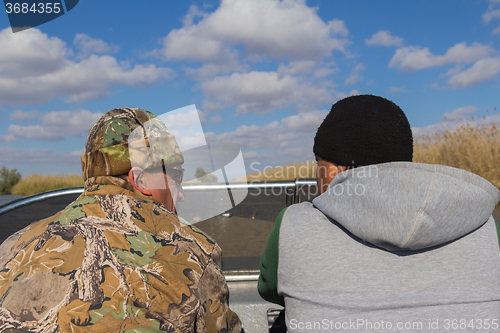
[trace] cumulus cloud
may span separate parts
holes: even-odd
[[[313,87],[307,83],[301,83],[295,76],[285,75],[280,76],[277,72],[263,72],[253,71],[248,73],[234,73],[229,76],[220,76],[208,81],[202,82],[201,87],[207,96],[204,109],[207,111],[237,105],[237,114],[245,114],[250,112],[265,113],[274,109],[279,109],[293,103],[304,102],[319,103],[332,102],[333,98],[327,88],[323,87]]]
[[[488,24],[492,21],[500,18],[500,1],[498,0],[489,0],[490,4],[487,11],[483,14],[483,19],[486,24]],[[492,34],[500,34],[500,26],[497,26],[492,32]]]
[[[463,117],[448,118],[444,119],[438,124],[434,124],[424,127],[419,128],[415,127],[412,128],[412,132],[415,139],[422,137],[428,136],[432,136],[436,134],[443,134],[448,130],[452,132],[462,125],[466,125],[468,123],[473,126],[494,125],[492,124],[500,125],[500,113],[495,115],[487,116],[480,118],[476,118],[472,121],[468,120]],[[456,109],[450,113],[452,114],[456,111],[457,115],[464,112],[462,109],[471,108],[473,107],[470,107]],[[466,113],[465,115],[471,113]]]
[[[390,69],[395,67],[404,72],[411,72],[427,68],[445,65],[446,64],[463,64],[472,63],[489,56],[494,52],[494,49],[489,46],[478,43],[474,43],[469,47],[464,41],[448,49],[444,55],[433,55],[428,48],[422,48],[418,46],[410,46],[397,49],[389,64]]]
[[[86,58],[89,54],[94,53],[98,54],[105,53],[114,53],[119,51],[119,47],[115,45],[110,45],[103,40],[93,39],[89,36],[85,34],[76,34],[73,43],[80,52],[78,58]]]
[[[361,73],[365,68],[363,64],[358,64],[351,72],[351,73],[344,83],[346,85],[351,85],[363,80],[363,75],[362,77]]]
[[[237,71],[245,71],[247,67],[237,62],[237,58],[232,58],[227,60],[223,63],[205,63],[200,67],[195,68],[191,67],[186,67],[185,71],[188,77],[195,80],[201,81],[205,80],[210,79],[219,74],[226,74]]]
[[[483,19],[485,23],[488,23],[494,19],[496,19],[500,18],[500,1],[490,0],[490,4],[487,11],[483,14]]]
[[[327,111],[312,111],[310,112],[304,112],[282,119],[281,123],[283,128],[285,131],[302,132],[315,132],[321,123],[327,115]]]
[[[382,30],[373,35],[370,39],[365,39],[365,44],[371,46],[386,46],[384,47],[396,46],[401,47],[404,43],[404,39],[400,37],[396,36],[393,36],[389,31],[383,30]]]
[[[222,116],[218,115],[215,115],[211,117],[210,118],[211,123],[218,123],[222,122],[223,119]]]
[[[77,137],[86,136],[93,125],[102,115],[102,113],[93,113],[87,110],[79,110],[75,111],[54,111],[46,113],[14,111],[9,118],[23,120],[28,119],[27,116],[31,118],[38,117],[38,124],[31,125],[19,124],[10,124],[5,135],[0,135],[0,142],[7,142],[16,141],[20,139],[27,139],[49,141],[59,141],[63,140],[67,137]]]
[[[184,26],[180,29],[173,30],[162,40],[163,48],[157,52],[167,59],[218,62],[223,62],[237,53],[236,47],[243,46],[246,53],[261,55],[269,58],[318,59],[331,55],[334,50],[345,52],[345,48],[348,42],[345,38],[349,33],[343,21],[335,20],[325,22],[316,14],[316,8],[308,7],[303,0],[288,0],[284,1],[274,0],[223,0],[215,12],[207,14],[192,6],[184,21]],[[193,23],[195,17],[201,17],[197,23]]]
[[[340,92],[335,95],[336,99],[340,100],[347,97],[352,96],[359,95],[360,93],[357,89],[353,89],[348,93]]]
[[[200,121],[201,112],[193,107],[188,106],[188,107],[183,108],[175,110],[171,110],[175,112],[168,111],[167,113],[161,115],[160,117],[164,123],[168,125],[171,124],[174,126],[185,128],[190,128],[188,127],[199,125]]]
[[[451,76],[447,82],[447,86],[451,88],[466,88],[497,77],[497,76],[500,71],[500,58],[486,58],[478,61],[471,67],[466,70],[458,73]]]
[[[38,110],[34,110],[25,112],[21,110],[17,109],[15,110],[13,110],[13,111],[8,117],[9,120],[24,120],[38,118],[40,113]]]
[[[204,145],[206,144],[202,124],[206,123],[205,115],[199,110],[194,107],[194,105],[191,105],[159,115],[160,119],[165,123],[170,132],[174,135],[181,150],[185,150]]]
[[[15,148],[0,146],[0,156],[2,156],[2,162],[7,163],[23,164],[29,166],[40,164],[65,165],[73,165],[77,168],[80,164],[80,151],[67,153],[57,152],[46,148],[37,150],[33,149],[19,148]]]
[[[404,88],[402,87],[390,87],[389,89],[389,93],[396,93],[404,91]]]
[[[329,68],[325,67],[323,68],[319,68],[314,71],[314,77],[317,78],[323,78],[331,75],[339,71],[338,70],[337,68]]]
[[[491,125],[495,124],[500,126],[500,114],[491,115],[482,117],[475,117],[471,119],[471,115],[479,109],[474,106],[466,106],[457,108],[448,113],[444,114],[439,124],[433,124],[420,128],[417,127],[411,128],[415,139],[424,136],[432,136],[436,134],[444,134],[447,130],[452,132],[456,130],[459,126],[467,124],[474,126]]]
[[[137,87],[156,83],[161,79],[167,79],[173,77],[173,71],[166,68],[159,68],[154,65],[138,65],[132,66],[127,63],[120,63],[113,56],[91,54],[86,58],[79,61],[71,60],[73,51],[67,47],[66,43],[56,37],[49,37],[37,29],[33,28],[27,33],[22,32],[14,34],[8,28],[0,31],[0,86],[0,105],[13,104],[28,104],[43,103],[55,98],[65,96],[67,102],[81,101],[103,97],[109,95],[112,85],[120,85]],[[107,44],[84,37],[77,37],[78,43],[88,51],[99,52],[109,51]]]
[[[483,18],[486,23],[488,23],[493,19],[500,18],[500,9],[496,9],[494,10],[489,10],[483,14]]]
[[[243,157],[246,159],[249,159],[254,158],[258,156],[257,152],[253,151],[251,151],[243,153]]]
[[[264,113],[272,109],[278,109],[298,100],[298,96],[294,94],[298,87],[297,79],[291,76],[285,76],[280,79],[276,72],[260,72],[254,71],[246,74],[234,73],[229,76],[221,76],[209,81],[203,82],[201,86],[211,103],[206,103],[204,108],[208,111],[215,108],[228,107],[237,104],[237,113],[242,114],[254,111]]]
[[[286,75],[309,74],[313,73],[317,65],[316,61],[310,60],[303,60],[301,61],[293,61],[288,64],[280,64],[277,71],[278,75],[281,77]]]
[[[253,125],[243,125],[231,132],[228,132],[217,135],[213,133],[206,133],[207,141],[215,141],[232,142],[240,146],[246,159],[250,161],[258,161],[263,164],[268,165],[277,165],[293,161],[302,161],[313,158],[312,145],[314,136],[317,129],[328,113],[326,110],[316,111],[302,112],[261,126]]]
[[[466,116],[476,111],[477,111],[477,107],[473,106],[468,106],[466,107],[461,107],[453,110],[449,113],[445,113],[443,116],[443,121],[459,119],[464,119],[464,116]]]
[[[253,112],[264,114],[274,109],[279,109],[291,105],[298,110],[315,108],[324,103],[332,102],[333,83],[326,78],[339,70],[332,57],[335,50],[348,57],[349,32],[344,22],[337,19],[325,21],[317,15],[317,8],[307,7],[305,0],[222,0],[217,8],[211,13],[205,12],[192,5],[183,21],[183,27],[172,31],[160,41],[163,46],[152,53],[169,60],[201,62],[201,65],[189,65],[182,67],[189,77],[199,82],[198,86],[205,96],[203,107],[207,114],[214,110],[236,106],[238,115]],[[278,60],[278,70],[266,72],[259,70],[251,70],[258,64],[265,63],[269,64],[270,60]]]

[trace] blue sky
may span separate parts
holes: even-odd
[[[208,140],[233,142],[241,147],[247,167],[260,168],[313,159],[312,146],[315,131],[333,104],[339,99],[354,94],[376,94],[392,100],[404,110],[416,135],[451,129],[473,116],[480,123],[500,123],[499,103],[500,81],[500,0],[382,1],[352,1],[246,0],[216,1],[95,1],[81,1],[72,11],[46,24],[13,34],[6,13],[0,15],[0,166],[18,169],[24,177],[32,173],[51,174],[80,173],[80,158],[88,130],[104,112],[117,107],[140,107],[159,114],[195,103],[202,117],[204,130]]]

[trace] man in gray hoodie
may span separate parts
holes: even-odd
[[[495,223],[491,215],[500,198],[500,191],[485,179],[464,170],[440,165],[412,163],[413,141],[410,126],[402,110],[392,102],[377,96],[361,95],[346,98],[336,103],[317,131],[313,150],[318,161],[317,182],[321,195],[312,201],[293,205],[280,213],[262,256],[258,291],[264,299],[285,306],[287,330],[291,332],[453,332],[491,332],[500,330],[500,252]]]

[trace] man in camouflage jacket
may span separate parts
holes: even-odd
[[[241,332],[239,317],[228,308],[228,288],[221,270],[221,249],[212,239],[192,226],[185,225],[163,199],[140,184],[140,172],[133,175],[130,154],[144,158],[143,166],[154,168],[156,162],[147,158],[146,149],[128,139],[134,129],[152,120],[158,124],[161,140],[149,140],[147,149],[151,149],[154,142],[161,144],[156,151],[166,165],[176,167],[183,163],[183,158],[173,136],[151,113],[140,109],[124,108],[108,111],[92,128],[87,139],[86,153],[81,157],[85,187],[84,193],[62,211],[51,217],[41,220],[14,234],[0,246],[0,332],[11,332]],[[177,198],[169,198],[174,204]],[[171,178],[164,173],[165,180]]]

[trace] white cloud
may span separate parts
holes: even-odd
[[[40,112],[36,110],[34,110],[26,112],[22,111],[23,110],[16,109],[9,115],[8,119],[11,120],[24,120],[38,118],[40,114]]]
[[[222,116],[218,115],[217,115],[210,117],[211,124],[212,123],[218,123],[222,122],[223,119]]]
[[[196,109],[192,104],[188,106],[159,115],[160,118],[175,137],[178,144],[181,150],[185,150],[204,145],[206,144],[205,138],[202,125],[206,120],[204,115],[201,111]]]
[[[313,72],[317,65],[316,61],[310,60],[305,60],[301,61],[293,61],[286,65],[281,63],[278,68],[277,72],[280,77],[287,75],[308,74],[313,73]]]
[[[468,124],[474,126],[491,125],[495,124],[500,126],[500,114],[481,117],[476,117],[470,118],[469,116],[478,110],[478,108],[474,106],[466,106],[457,108],[448,113],[444,114],[440,123],[438,124],[434,124],[421,128],[413,127],[412,131],[415,139],[424,136],[432,136],[437,133],[442,134],[446,132],[447,130],[452,132],[456,130],[459,126]]]
[[[236,106],[238,115],[253,112],[264,114],[274,109],[279,109],[291,105],[297,110],[312,109],[323,103],[333,102],[333,83],[325,78],[338,71],[331,55],[335,50],[350,55],[347,49],[349,32],[344,22],[336,19],[326,22],[317,15],[317,8],[307,7],[305,0],[223,0],[213,13],[202,12],[197,6],[191,6],[183,21],[183,28],[172,30],[161,42],[164,47],[151,52],[168,60],[203,62],[199,67],[183,67],[189,77],[199,82],[197,88],[201,89],[205,97],[203,108],[206,113],[219,109]],[[269,64],[269,60],[279,60],[278,70],[266,72],[252,69],[256,64],[265,63]]]
[[[76,34],[73,43],[78,50],[79,48],[80,53],[77,57],[81,59],[88,57],[92,53],[114,53],[118,51],[119,47],[115,45],[108,45],[104,40],[93,39],[89,36],[85,34]]]
[[[200,67],[197,68],[187,67],[184,69],[187,75],[192,79],[201,81],[206,80],[212,78],[218,74],[225,74],[237,71],[245,71],[246,66],[239,64],[236,58],[232,57],[234,58],[228,59],[222,63],[205,63]]]
[[[30,166],[41,164],[64,165],[73,165],[77,167],[81,165],[80,158],[81,154],[77,154],[81,151],[67,153],[57,152],[46,148],[37,150],[15,147],[17,148],[13,148],[2,146],[0,146],[0,155],[3,163],[12,163]]]
[[[489,10],[483,14],[483,18],[486,23],[488,23],[493,19],[500,18],[500,9],[496,9],[494,10]]]
[[[30,33],[24,32],[19,32],[14,35],[9,27],[0,32],[0,62],[0,76],[2,79],[9,78],[25,79],[34,76],[42,76],[61,69],[64,65],[64,61],[66,57],[72,54],[71,50],[67,48],[65,43],[56,37],[49,37],[36,28],[29,29]]]
[[[247,152],[243,153],[243,157],[246,159],[249,159],[254,158],[258,156],[257,152],[253,151],[249,151],[251,152]]]
[[[496,1],[490,0],[490,4],[487,11],[484,13],[483,14],[483,20],[487,23],[491,22],[493,19],[497,19],[500,18],[500,7],[499,9],[497,5],[500,5],[500,1]]]
[[[237,114],[245,114],[250,112],[265,113],[274,109],[279,109],[293,103],[297,103],[301,101],[305,103],[316,103],[320,104],[333,101],[331,94],[326,87],[313,87],[307,83],[300,83],[297,78],[289,75],[279,76],[277,72],[261,72],[253,71],[245,74],[235,73],[229,76],[223,76],[217,77],[212,80],[201,83],[201,87],[207,96],[204,109],[209,112],[216,109],[229,107],[233,105],[237,105]]]
[[[474,118],[473,121],[462,118],[444,119],[441,123],[437,124],[433,124],[422,128],[414,127],[412,129],[414,139],[426,136],[432,136],[436,134],[436,133],[441,134],[445,133],[448,130],[452,132],[462,125],[466,125],[467,123],[474,126],[491,125],[496,124],[497,126],[500,125],[500,114],[490,116],[486,116],[482,118]]]
[[[14,135],[10,134],[5,134],[7,135],[0,135],[0,143],[2,143],[16,141],[17,139]]]
[[[340,100],[345,98],[351,96],[359,95],[361,93],[358,90],[354,89],[355,90],[351,90],[349,93],[339,92],[336,96],[337,100]]]
[[[469,106],[465,107],[462,107],[452,110],[452,112],[443,114],[443,119],[444,121],[458,119],[464,119],[464,115],[465,116],[474,112],[477,111],[477,107],[473,106]]]
[[[440,77],[450,77],[459,73],[464,70],[464,65],[460,64],[451,68],[445,73],[440,75]]]
[[[396,46],[401,47],[404,43],[404,39],[400,37],[396,36],[393,36],[389,31],[383,30],[382,30],[373,35],[370,39],[365,39],[365,43],[366,45],[375,46],[386,46],[384,47]]]
[[[70,59],[72,52],[63,41],[56,37],[49,37],[34,27],[27,33],[22,32],[14,34],[8,29],[0,30],[0,96],[0,105],[13,104],[28,104],[43,103],[55,98],[65,96],[67,102],[80,101],[104,97],[108,95],[113,85],[131,86],[136,87],[155,83],[161,79],[173,77],[172,70],[165,68],[159,68],[154,65],[136,65],[132,67],[127,63],[118,63],[117,59],[108,55],[98,56],[94,54],[78,62]],[[95,50],[98,46],[94,46],[89,48]]]
[[[466,70],[461,72],[457,74],[452,75],[447,82],[447,86],[453,88],[467,88],[485,81],[495,78],[500,71],[500,58],[486,58],[478,61],[471,67]]]
[[[281,123],[284,130],[288,131],[307,132],[315,132],[328,113],[329,112],[323,111],[313,111],[309,112],[302,112],[296,115],[290,116],[286,118],[282,119]]]
[[[21,139],[27,139],[49,141],[57,141],[64,140],[65,137],[76,137],[87,136],[89,130],[102,115],[102,113],[92,113],[87,110],[78,110],[76,111],[56,111],[45,113],[36,113],[39,117],[39,124],[32,125],[14,124],[9,125],[5,136],[0,136],[0,142],[6,142],[15,141]],[[26,119],[25,115],[30,113],[20,113],[14,110],[12,118],[22,119]]]
[[[208,14],[202,13],[193,6],[184,20],[184,27],[180,29],[171,31],[163,40],[163,48],[159,51],[166,59],[222,62],[236,52],[235,46],[244,46],[246,53],[262,55],[270,58],[317,59],[330,56],[333,50],[345,51],[345,46],[349,43],[345,38],[349,33],[343,21],[335,20],[325,22],[316,14],[316,8],[308,7],[303,0],[223,0],[215,12]],[[194,25],[193,21],[194,16],[201,16],[200,20]]]
[[[500,18],[500,1],[498,0],[489,0],[490,4],[487,11],[483,14],[483,19],[486,24],[490,23],[492,20]],[[492,30],[492,34],[499,34],[500,32],[500,26]]]
[[[330,27],[333,33],[338,34],[341,36],[346,37],[348,36],[349,32],[344,22],[344,21],[336,19],[333,20],[328,22],[328,24]]]
[[[397,49],[395,54],[389,64],[390,68],[396,67],[403,72],[411,72],[431,67],[441,66],[447,64],[471,63],[487,57],[495,51],[489,46],[478,43],[474,43],[468,47],[464,41],[448,49],[445,55],[432,55],[428,48],[422,48],[418,46],[410,46]]]
[[[213,141],[232,142],[240,146],[243,151],[247,151],[244,156],[248,160],[258,161],[266,165],[278,165],[289,162],[307,160],[313,158],[312,148],[314,135],[329,111],[316,111],[304,112],[284,118],[280,121],[274,121],[263,126],[251,125],[252,126],[243,125],[233,131],[217,135],[213,133],[207,133],[207,141]]]
[[[314,77],[319,78],[323,78],[330,75],[335,73],[338,72],[338,69],[330,68],[320,68],[314,71]]]
[[[362,77],[361,73],[365,68],[363,64],[358,64],[351,72],[351,73],[344,83],[346,85],[351,85],[363,80],[363,75]]]
[[[258,72],[254,71],[252,72],[243,74],[235,73],[229,76],[225,76],[217,77],[210,81],[203,82],[201,86],[210,101],[219,107],[228,107],[237,104],[237,113],[242,114],[250,112],[264,113],[270,110],[281,108],[290,103],[298,101],[299,97],[293,91],[297,91],[298,85],[297,79],[291,76],[285,76],[280,79],[276,72]],[[206,104],[205,111],[211,111],[210,104]]]
[[[402,87],[390,87],[389,90],[390,93],[396,93],[404,91],[404,88]]]
[[[200,124],[200,111],[194,108],[186,109],[182,108],[177,110],[171,110],[175,112],[171,112],[169,111],[159,116],[161,119],[167,126],[182,127],[187,128],[195,125],[195,126]]]
[[[191,130],[180,132],[175,131],[177,130],[172,130],[171,132],[175,137],[178,144],[181,150],[184,151],[201,146],[206,145],[206,139],[204,133],[201,131],[191,131]]]

